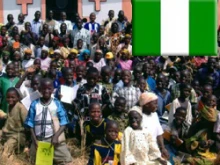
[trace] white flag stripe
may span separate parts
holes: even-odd
[[[187,55],[189,54],[189,0],[161,0],[161,55]],[[181,52],[180,54],[176,53]]]

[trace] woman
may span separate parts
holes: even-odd
[[[91,61],[90,58],[90,51],[88,49],[84,49],[86,50],[83,50],[80,54],[78,58],[79,60],[79,65],[82,65],[86,67],[87,62]]]

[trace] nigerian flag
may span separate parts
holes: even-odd
[[[176,55],[180,56],[184,55],[195,56],[212,56],[217,55],[217,0],[133,0],[133,24],[134,28],[133,39],[133,55],[147,55],[151,56],[166,55]]]

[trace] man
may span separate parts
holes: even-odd
[[[91,36],[94,32],[98,32],[98,30],[100,26],[100,24],[96,22],[95,23],[96,18],[96,14],[95,13],[91,13],[90,16],[90,22],[86,23],[84,27],[86,29],[90,31],[91,32]]]
[[[125,30],[126,26],[127,26],[127,22],[125,18],[126,18],[124,14],[124,11],[122,10],[120,10],[118,14],[118,18],[115,22],[119,25],[119,30],[120,32],[124,30]]]
[[[57,29],[60,34],[60,27],[62,23],[65,23],[67,26],[67,32],[70,32],[72,29],[72,25],[71,21],[67,20],[67,17],[66,12],[61,12],[60,16],[61,20],[59,22],[58,26],[56,26],[56,31]]]
[[[83,41],[83,49],[89,49],[90,41],[90,32],[86,29],[82,27],[82,20],[80,19],[79,18],[76,22],[76,28],[74,28],[71,34],[72,42],[73,43],[73,47],[77,47],[77,41],[80,39],[84,40]]]
[[[14,18],[12,14],[8,14],[7,16],[8,24],[7,22],[6,27],[7,28],[9,35],[11,31],[13,26],[15,25],[14,20]]]
[[[54,32],[52,31],[54,30],[56,26],[58,26],[59,23],[54,19],[53,18],[54,14],[52,10],[49,10],[48,14],[48,18],[47,18],[45,23],[46,23],[49,27],[50,32]]]
[[[41,13],[40,11],[36,11],[35,14],[35,18],[31,23],[32,32],[36,33],[38,37],[40,36],[40,32],[43,24],[43,22],[41,19],[40,21]]]
[[[110,31],[112,23],[117,19],[115,18],[114,17],[115,14],[113,10],[109,10],[108,15],[109,18],[105,19],[107,20],[103,20],[102,24],[102,26],[103,24],[106,29],[106,33],[107,35]]]
[[[18,28],[20,34],[23,29],[24,31],[24,24],[25,22],[24,21],[25,17],[21,12],[18,16],[18,23],[16,25]]]

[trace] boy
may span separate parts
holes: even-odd
[[[99,73],[97,69],[93,67],[91,67],[87,72],[86,76],[87,80],[87,83],[84,84],[78,89],[76,99],[73,101],[76,103],[77,109],[81,111],[82,109],[85,113],[88,108],[89,104],[93,102],[98,102],[102,105],[102,109],[106,106],[110,104],[110,96],[107,91],[106,88],[101,85],[97,84],[99,77]]]
[[[124,97],[126,100],[126,109],[128,110],[132,107],[136,105],[138,102],[139,97],[141,93],[139,88],[132,86],[131,83],[132,78],[131,73],[129,70],[123,70],[122,73],[122,80],[124,85],[122,86],[124,87],[122,87],[117,90],[113,92],[113,99],[115,99],[117,97]]]
[[[65,127],[68,123],[68,118],[65,110],[60,102],[56,99],[51,97],[51,95],[53,92],[53,81],[50,79],[46,78],[41,80],[40,87],[40,91],[42,95],[42,97],[32,102],[25,123],[25,125],[29,127],[31,132],[32,140],[30,151],[31,163],[34,163],[36,158],[36,150],[38,146],[38,141],[52,142],[50,143],[55,146],[54,147],[54,163],[61,164],[66,163],[64,164],[69,164],[72,162],[72,158],[69,152],[65,143],[65,139],[60,139],[60,135],[64,132]],[[58,118],[59,120],[59,127],[58,131],[55,131],[55,124],[52,123],[54,123],[53,118]]]
[[[118,97],[115,102],[114,107],[114,113],[107,117],[109,118],[107,119],[115,121],[118,123],[119,129],[120,132],[124,132],[125,129],[128,125],[128,117],[126,109],[125,110],[126,101],[124,97]]]

